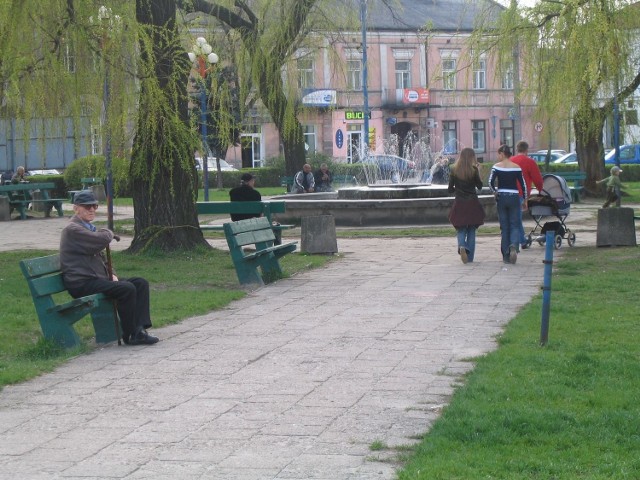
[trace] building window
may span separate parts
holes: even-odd
[[[456,59],[444,59],[442,62],[443,84],[443,88],[446,90],[456,90]]]
[[[358,91],[362,90],[362,63],[359,59],[357,60],[347,60],[347,89],[354,91]]]
[[[72,42],[65,41],[63,45],[63,62],[66,69],[68,73],[76,73],[76,64],[75,53]]]
[[[316,137],[315,126],[311,125],[303,125],[303,132],[305,144],[306,155],[308,156],[312,155],[316,153]]]
[[[486,89],[486,60],[481,58],[474,62],[473,79],[473,89],[479,90]]]
[[[410,72],[411,65],[409,60],[396,60],[395,63],[396,89],[405,89],[411,87]]]
[[[486,152],[486,124],[484,120],[473,120],[472,123],[472,143],[473,148],[476,153],[482,153]]]
[[[500,120],[500,140],[502,145],[508,145],[513,152],[514,146],[514,133],[513,120],[509,119]]]
[[[514,77],[513,66],[511,65],[507,67],[502,76],[502,89],[509,90],[513,90],[514,81]]]
[[[297,59],[298,77],[298,87],[300,90],[311,89],[315,87],[314,74],[314,68],[313,59],[305,57]]]
[[[98,155],[102,154],[102,144],[101,139],[100,132],[98,127],[91,125],[91,135],[90,139],[91,145],[90,144],[91,151],[91,155]]]
[[[443,129],[443,153],[448,155],[458,153],[457,127],[457,121],[442,121]]]

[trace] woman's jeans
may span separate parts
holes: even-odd
[[[476,226],[467,226],[463,227],[457,227],[457,238],[458,248],[465,248],[467,251],[467,257],[469,262],[473,261],[475,252],[476,236]]]
[[[521,221],[520,198],[519,194],[499,193],[497,199],[497,209],[501,231],[501,251],[504,259],[508,259],[509,255],[509,248],[512,244],[517,247],[519,245],[520,231],[522,223]]]

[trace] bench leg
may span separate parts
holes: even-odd
[[[238,279],[240,284],[255,284],[264,285],[264,283],[256,265],[243,262],[242,264],[237,263],[235,266]]]
[[[96,343],[108,343],[116,341],[122,336],[119,319],[118,319],[114,311],[113,304],[109,301],[105,301],[99,307],[91,312],[92,321],[96,336]],[[114,313],[116,316],[114,319]]]
[[[49,317],[44,321],[40,319],[41,328],[45,339],[52,340],[66,348],[72,348],[80,345],[81,341],[80,338],[72,325],[64,319],[62,319],[55,317]]]
[[[262,276],[264,283],[270,283],[281,278],[282,278],[282,271],[280,267],[279,263],[277,259],[273,253],[270,253],[268,259],[261,264]]]

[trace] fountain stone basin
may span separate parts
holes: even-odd
[[[321,215],[333,215],[336,226],[386,226],[405,225],[424,226],[449,224],[448,214],[454,199],[447,191],[447,185],[412,185],[402,184],[344,188],[337,192],[302,194],[291,194],[274,197],[272,199],[286,201],[286,213],[273,216],[279,222],[299,225],[302,217]],[[486,187],[478,197],[485,210],[486,216],[485,221],[497,221],[497,212],[495,198]]]

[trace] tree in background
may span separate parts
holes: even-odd
[[[594,182],[604,175],[604,162],[603,130],[606,118],[612,115],[614,98],[621,102],[640,86],[640,59],[634,45],[638,38],[640,12],[637,5],[629,7],[627,2],[612,0],[583,0],[547,1],[543,0],[530,7],[518,7],[517,2],[512,1],[509,8],[497,19],[484,19],[470,41],[478,52],[496,50],[503,71],[514,63],[514,45],[517,49],[522,83],[519,100],[535,97],[539,114],[549,123],[572,117],[576,141],[576,151],[581,168],[587,175],[585,186],[588,192],[598,192]]]

